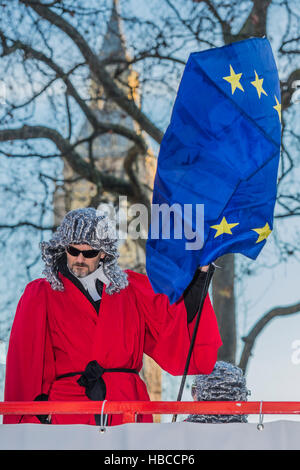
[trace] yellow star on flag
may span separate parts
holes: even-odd
[[[278,112],[279,119],[281,123],[281,105],[278,100],[275,94],[276,105],[272,107]]]
[[[263,88],[262,84],[264,79],[262,77],[260,80],[256,71],[254,71],[255,73],[255,80],[250,83],[256,88],[259,98],[261,98],[261,95],[262,93],[268,96],[264,89]]]
[[[217,231],[214,237],[215,238],[225,233],[228,234],[232,234],[231,229],[232,228],[240,224],[238,223],[234,223],[228,224],[228,223],[225,217],[224,216],[220,224],[212,226],[210,227],[212,228],[216,230],[218,230]]]
[[[242,75],[242,73],[236,74],[233,68],[230,63],[230,75],[222,78],[231,84],[231,90],[233,95],[235,91],[237,87],[238,88],[243,91],[245,91],[244,90],[240,82],[240,79]]]
[[[258,239],[257,239],[256,243],[258,243],[264,240],[269,236],[272,231],[270,228],[268,223],[266,223],[264,227],[260,228],[252,229],[254,231],[258,233],[259,235]]]

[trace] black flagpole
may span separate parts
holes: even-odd
[[[209,285],[213,275],[215,268],[213,264],[210,264],[207,273],[199,305],[197,316],[193,333],[188,354],[184,371],[182,378],[180,387],[177,399],[177,401],[181,401],[183,391],[186,379],[186,374],[187,376],[190,361],[192,353],[197,332],[199,323],[204,302],[208,291]],[[175,414],[172,419],[172,422],[175,422],[178,416]]]

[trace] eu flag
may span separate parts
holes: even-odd
[[[265,38],[252,38],[221,47],[191,54],[185,68],[174,105],[170,122],[162,141],[157,163],[152,204],[152,218],[146,246],[146,267],[148,276],[155,292],[167,294],[171,303],[176,302],[192,279],[198,266],[207,265],[226,253],[240,253],[252,259],[257,258],[273,228],[273,217],[277,186],[277,173],[280,154],[281,125],[280,87],[277,69],[269,41]],[[161,208],[169,208],[169,217],[164,217]]]

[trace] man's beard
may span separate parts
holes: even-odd
[[[80,263],[76,263],[69,267],[71,273],[80,278],[83,277],[87,276],[91,272],[89,266]]]

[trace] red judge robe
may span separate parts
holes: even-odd
[[[76,371],[84,371],[88,363],[96,360],[104,369],[121,368],[141,370],[144,352],[155,360],[163,369],[173,375],[183,375],[185,364],[195,321],[187,323],[187,313],[183,299],[172,305],[165,294],[155,294],[147,276],[127,270],[129,285],[118,293],[110,295],[106,293],[104,287],[99,314],[84,294],[67,278],[59,273],[64,285],[64,291],[54,291],[47,280],[42,278],[35,280],[28,284],[18,304],[10,338],[6,367],[5,401],[34,401],[39,395],[46,394],[49,401],[72,401],[89,400],[85,393],[85,388],[77,383],[80,375],[56,379],[61,375]],[[217,359],[217,352],[221,344],[216,318],[208,296],[204,303],[188,374],[210,374]],[[102,377],[106,385],[106,401],[150,400],[146,387],[139,374],[123,372],[105,372]],[[51,424],[95,424],[95,415],[52,415]],[[40,422],[36,416],[6,415],[3,422],[7,424],[16,423]],[[121,415],[111,415],[109,421],[110,425],[121,424]],[[148,415],[139,415],[138,421],[149,422],[153,418]]]

